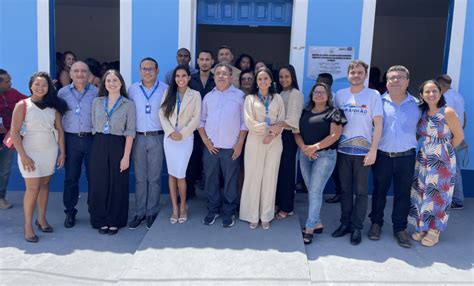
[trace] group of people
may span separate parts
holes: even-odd
[[[392,181],[394,186],[393,231],[397,241],[402,247],[410,247],[411,243],[406,230],[409,215],[416,220],[416,232],[410,237],[426,246],[435,245],[447,223],[457,174],[455,149],[463,140],[463,114],[446,105],[446,90],[441,80],[428,80],[421,85],[418,97],[407,93],[411,73],[403,66],[391,66],[387,72],[387,92],[382,95],[364,85],[368,75],[368,65],[359,59],[350,63],[347,73],[350,87],[340,90],[334,95],[331,89],[332,77],[323,73],[311,89],[306,103],[298,85],[294,67],[288,64],[280,68],[275,86],[272,72],[264,64],[257,68],[241,70],[232,65],[233,55],[230,46],[221,46],[218,51],[216,65],[211,51],[201,51],[197,57],[198,70],[190,70],[191,55],[187,49],[177,51],[177,65],[169,74],[167,83],[158,79],[159,65],[155,59],[147,57],[139,62],[140,80],[127,89],[119,71],[111,69],[104,73],[98,88],[91,84],[89,66],[81,61],[73,62],[69,74],[73,82],[56,92],[51,77],[43,72],[33,74],[29,83],[31,95],[28,99],[17,92],[8,98],[2,83],[8,74],[0,70],[1,96],[8,99],[5,108],[17,103],[13,111],[6,108],[3,123],[10,133],[18,154],[18,165],[27,185],[24,200],[25,240],[37,243],[38,238],[33,229],[33,209],[38,205],[38,216],[35,223],[42,232],[53,231],[46,218],[49,180],[56,167],[65,167],[63,202],[66,216],[64,226],[68,228],[75,226],[79,193],[79,179],[84,162],[88,184],[88,207],[91,225],[102,234],[115,235],[121,227],[138,228],[143,222],[150,229],[159,212],[163,161],[166,157],[172,212],[169,219],[171,224],[184,223],[189,219],[186,198],[194,195],[196,182],[201,178],[204,183],[208,213],[203,219],[204,225],[212,225],[220,215],[223,227],[233,227],[236,214],[253,229],[259,226],[268,230],[274,218],[285,219],[294,212],[295,167],[297,160],[308,191],[308,215],[302,234],[305,243],[311,243],[315,233],[322,233],[324,226],[320,217],[323,189],[334,171],[341,191],[341,224],[331,235],[339,238],[349,233],[351,245],[361,243],[361,232],[368,207],[368,175],[372,165],[374,181],[369,239],[380,239],[387,193]],[[129,195],[129,167],[133,160],[135,179],[135,214],[128,223]],[[251,68],[251,57],[246,58]]]

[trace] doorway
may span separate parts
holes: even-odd
[[[235,60],[242,52],[251,55],[255,61],[264,61],[268,67],[274,71],[281,66],[289,63],[291,32],[292,0],[252,1],[235,1],[197,0],[197,7],[196,51],[209,50],[215,53],[220,46],[225,45],[232,47]]]
[[[107,63],[109,67],[118,68],[120,56],[120,1],[112,0],[54,0],[54,31],[53,50],[57,53],[63,53],[66,51],[71,51],[76,55],[77,59],[83,61],[89,58],[96,59],[100,64]],[[58,56],[57,64],[51,66],[58,68],[61,64]]]
[[[450,0],[377,0],[371,63],[372,68],[378,67],[381,71],[379,80],[384,86],[384,73],[391,65],[405,65],[410,72],[410,81],[409,90],[414,96],[418,95],[418,87],[424,81],[435,77],[443,72],[444,64],[447,60],[445,56],[445,47],[449,46],[446,32],[450,29],[449,20]]]

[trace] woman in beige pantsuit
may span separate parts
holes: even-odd
[[[253,94],[247,95],[244,104],[244,114],[245,122],[249,130],[249,134],[247,140],[244,158],[245,166],[245,173],[253,175],[245,177],[241,198],[240,209],[240,219],[249,222],[251,229],[255,229],[258,225],[260,219],[263,229],[268,229],[270,226],[270,222],[274,217],[275,198],[278,172],[282,149],[282,144],[281,137],[282,127],[274,123],[285,120],[285,109],[283,100],[280,95],[275,92],[272,84],[273,80],[270,70],[266,68],[257,72],[253,90]]]

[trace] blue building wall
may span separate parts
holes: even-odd
[[[311,46],[332,46],[353,47],[355,50],[354,57],[358,59],[359,53],[359,49],[361,30],[362,18],[363,0],[341,0],[337,1],[331,0],[310,0],[308,6],[307,30],[306,35],[306,51]],[[303,90],[308,93],[314,84],[314,80],[307,79],[307,72],[308,52],[306,52],[305,59]],[[333,90],[336,91],[349,85],[347,79],[339,79],[333,82]]]
[[[132,2],[132,82],[139,81],[139,63],[142,58],[147,57],[152,57],[158,61],[160,70],[159,79],[163,81],[166,72],[170,70],[176,66],[176,52],[178,48],[179,6],[179,1],[136,0]]]
[[[29,94],[28,83],[30,76],[38,70],[37,35],[37,0],[23,0],[19,1],[11,0],[2,0],[0,3],[0,67],[7,70],[12,77],[13,86],[25,94]]]

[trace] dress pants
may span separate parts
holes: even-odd
[[[381,226],[383,225],[384,221],[383,219],[387,193],[393,180],[393,186],[394,198],[392,214],[392,221],[394,234],[407,228],[407,220],[410,208],[410,202],[411,186],[414,174],[416,154],[414,150],[412,155],[397,157],[390,157],[386,154],[379,151],[377,155],[376,163],[372,167],[374,187],[372,198],[372,208],[369,216],[372,222]]]
[[[81,175],[83,163],[85,165],[87,181],[89,181],[89,161],[93,138],[92,136],[79,137],[73,134],[65,133],[65,143],[66,151],[65,172],[63,202],[66,214],[76,214],[77,212],[76,206],[78,202],[79,194],[79,180]]]
[[[125,136],[108,135],[97,133],[93,139],[90,164],[89,197],[88,201],[91,225],[95,228],[106,226],[113,227],[122,227],[127,225],[129,197],[129,169],[120,173],[120,162],[123,156],[125,144]]]
[[[339,175],[341,190],[341,223],[354,229],[362,230],[363,224],[367,212],[368,202],[368,178],[370,166],[364,166],[363,160],[365,156],[350,155],[342,153],[338,153],[337,158],[337,164]],[[355,194],[355,201],[353,197]]]
[[[294,208],[295,182],[296,160],[296,155],[298,148],[294,139],[294,136],[291,130],[284,130],[281,137],[282,138],[283,150],[281,155],[281,159],[279,168],[278,177],[276,196],[276,205],[278,205],[279,209],[287,213],[292,212]]]
[[[202,174],[203,168],[202,164],[203,150],[203,143],[198,131],[194,131],[194,135],[193,150],[188,165],[186,173],[187,195],[195,195],[195,187],[196,181],[202,179]]]
[[[161,191],[161,177],[164,157],[163,144],[164,135],[160,134],[156,136],[147,136],[139,134],[138,133],[134,141],[132,157],[133,156],[135,179],[135,194],[136,202],[135,215],[141,217],[158,215],[159,210],[160,199]]]
[[[0,142],[1,146],[0,147],[0,198],[5,198],[6,194],[6,191],[11,171],[11,166],[13,161],[14,153],[15,153],[14,149],[10,149],[5,146],[4,147],[2,142]]]
[[[233,149],[224,149],[220,148],[218,154],[210,154],[207,149],[203,151],[203,164],[205,176],[205,192],[207,196],[208,202],[207,208],[209,213],[218,215],[222,204],[222,216],[228,218],[235,214],[236,210],[237,200],[238,181],[240,166],[240,158],[232,160]],[[221,195],[219,176],[220,172],[222,173],[224,184],[223,192]]]

